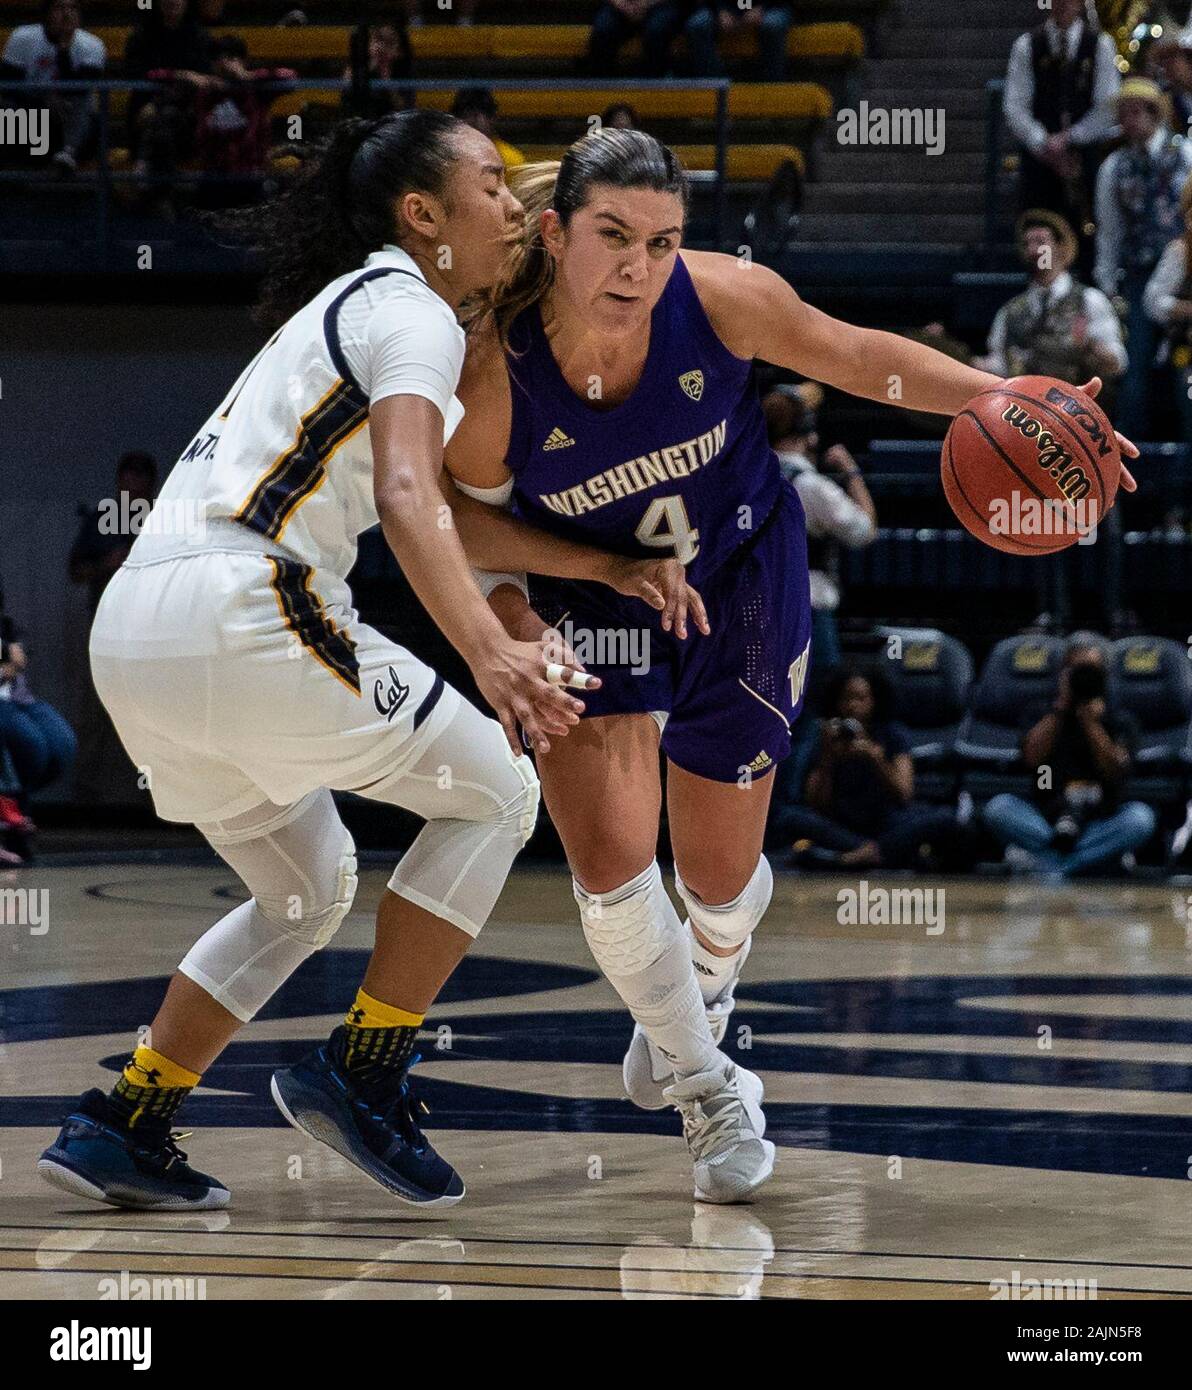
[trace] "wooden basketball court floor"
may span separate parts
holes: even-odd
[[[941,880],[944,927],[841,924],[837,894],[859,881],[779,875],[773,907],[755,943],[730,1036],[739,1058],[766,1077],[769,1132],[779,1146],[775,1176],[751,1206],[713,1207],[692,1202],[690,1165],[674,1112],[640,1113],[622,1095],[619,1066],[630,1024],[585,950],[564,871],[516,870],[491,923],[428,1021],[418,1070],[435,1140],[469,1183],[465,1202],[438,1216],[402,1205],[282,1122],[268,1098],[269,1071],[303,1052],[339,1019],[360,978],[386,868],[366,869],[355,909],[332,948],[311,960],[213,1068],[181,1117],[191,1161],[231,1186],[233,1205],[219,1214],[139,1214],[90,1205],[41,1184],[33,1166],[70,1102],[85,1086],[108,1086],[186,947],[241,891],[226,869],[142,862],[40,867],[0,883],[43,894],[40,922],[16,922],[20,900],[7,899],[0,954],[0,1298],[95,1299],[126,1281],[159,1280],[177,1296],[235,1299],[721,1298],[978,1299],[1037,1280],[1095,1281],[1097,1297],[1192,1296],[1192,952],[1186,887]]]

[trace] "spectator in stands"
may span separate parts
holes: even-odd
[[[419,26],[423,23],[422,10],[433,13],[436,18],[453,18],[456,23],[462,26],[469,26],[475,23],[475,15],[481,0],[399,0],[399,8],[408,24],[415,27]]]
[[[640,34],[643,50],[644,72],[651,77],[664,77],[671,66],[671,50],[690,9],[690,0],[602,0],[593,21],[588,56],[590,66],[597,76],[615,75],[619,50],[634,36]]]
[[[33,696],[27,677],[28,660],[21,633],[5,610],[2,590],[0,590],[0,763],[7,761],[16,777],[16,800],[20,803],[68,771],[76,755],[76,737],[66,720],[48,703]],[[0,837],[10,855],[15,853],[22,862],[28,862],[28,840],[33,828],[25,805],[0,805]]]
[[[1065,219],[1044,208],[1026,212],[1018,221],[1019,252],[1030,273],[1030,287],[1000,309],[991,328],[986,359],[975,364],[1002,375],[1040,374],[1082,384],[1096,374],[1109,384],[1124,373],[1128,361],[1119,319],[1104,292],[1081,284],[1069,273],[1077,253],[1076,239]]]
[[[1170,28],[1152,43],[1143,42],[1139,61],[1134,62],[1134,73],[1151,77],[1160,84],[1172,102],[1173,110],[1172,126],[1177,130],[1187,130],[1192,122],[1192,54],[1187,45],[1192,43],[1192,31],[1181,32]]]
[[[844,667],[837,671],[826,692],[827,718],[820,721],[804,790],[804,804],[775,804],[767,840],[792,846],[797,862],[809,865],[876,868],[922,865],[925,860],[954,857],[961,837],[953,810],[914,802],[914,770],[907,729],[890,718],[891,692],[884,679]]]
[[[1007,124],[1021,148],[1020,208],[1048,208],[1063,215],[1082,236],[1091,218],[1096,172],[1102,146],[1114,130],[1114,104],[1120,83],[1113,40],[1090,23],[1084,0],[1053,0],[1050,17],[1039,27],[1018,37],[1012,48],[1005,82],[1004,111]]]
[[[1184,440],[1192,440],[1192,179],[1185,185],[1180,203],[1184,232],[1167,246],[1145,289],[1144,302],[1149,317],[1164,336],[1159,355],[1171,372]]]
[[[196,122],[192,91],[198,80],[211,70],[211,37],[191,11],[189,0],[161,0],[141,16],[126,45],[124,60],[126,76],[138,80],[156,79],[171,84],[156,93],[131,92],[128,111],[129,145],[133,155],[133,171],[140,176],[168,177],[195,149]]]
[[[1181,195],[1192,171],[1192,142],[1176,138],[1170,127],[1171,103],[1157,84],[1149,79],[1133,77],[1123,83],[1116,106],[1125,143],[1108,157],[1098,173],[1096,196],[1096,282],[1107,297],[1120,294],[1125,303],[1129,366],[1119,388],[1115,425],[1133,439],[1149,438],[1149,391],[1158,335],[1144,302],[1146,286],[1166,246],[1182,230]]]
[[[525,163],[525,156],[517,149],[499,137],[496,131],[497,103],[491,90],[485,87],[462,88],[458,93],[451,108],[452,114],[489,137],[497,149],[506,168],[513,168]]]
[[[635,108],[627,102],[614,102],[605,109],[601,116],[601,127],[616,129],[636,129],[640,127],[640,121]]]
[[[724,71],[718,48],[721,39],[738,33],[749,32],[755,35],[761,74],[765,81],[778,82],[784,80],[787,64],[787,40],[793,21],[793,4],[771,0],[753,0],[747,8],[741,8],[735,0],[697,0],[697,5],[685,24],[685,35],[693,72],[697,76],[721,76]]]
[[[384,81],[408,79],[413,71],[412,51],[405,21],[397,24],[387,23],[374,25],[369,27],[368,78]],[[357,91],[352,84],[353,71],[350,63],[344,72],[344,80],[349,86],[343,101],[344,114],[370,119],[378,119],[392,111],[406,109],[415,105],[415,93],[406,91]]]
[[[113,515],[132,517],[144,509],[136,503],[152,503],[156,491],[157,465],[152,455],[139,451],[128,451],[119,458],[116,470],[116,496],[100,506],[86,513],[70,554],[69,571],[71,582],[88,585],[90,609],[94,615],[100,597],[109,580],[126,558],[135,537],[135,531],[111,524]]]
[[[1154,810],[1140,802],[1121,802],[1121,791],[1131,765],[1131,744],[1138,730],[1130,716],[1115,709],[1107,682],[1105,646],[1094,633],[1076,633],[1068,641],[1053,703],[1026,711],[1020,753],[1037,786],[1033,802],[1009,793],[994,796],[984,809],[984,822],[1001,843],[1020,852],[1015,857],[1022,865],[1068,876],[1099,865],[1118,865],[1151,837],[1157,825]]]
[[[74,81],[102,77],[107,61],[106,47],[98,37],[82,29],[79,0],[41,0],[39,23],[19,26],[11,33],[0,61],[0,80],[37,81]],[[52,160],[57,171],[64,175],[72,174],[93,145],[97,127],[96,104],[94,93],[46,93],[31,94],[30,108],[50,111]]]
[[[213,41],[211,48],[211,73],[193,82],[197,112],[197,150],[201,169],[213,180],[205,185],[201,200],[209,206],[225,207],[256,202],[264,195],[258,180],[268,170],[273,94],[259,90],[262,83],[295,80],[296,71],[282,67],[249,67],[247,45],[240,35],[225,35]]]
[[[840,602],[840,547],[859,548],[871,543],[876,533],[876,510],[861,473],[851,454],[840,443],[820,452],[816,409],[823,390],[812,383],[776,387],[762,401],[771,442],[783,472],[798,493],[806,514],[812,609],[812,677],[819,683],[840,664],[841,654],[836,618]]]

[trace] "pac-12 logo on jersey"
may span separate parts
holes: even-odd
[[[392,665],[388,667],[390,680],[388,686],[379,678],[374,684],[374,702],[379,714],[383,715],[387,722],[391,722],[397,712],[405,702],[410,692],[409,686],[402,683]]]
[[[679,384],[689,398],[698,402],[702,397],[704,386],[704,376],[701,370],[696,369],[682,374],[679,378]]]

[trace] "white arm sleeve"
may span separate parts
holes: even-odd
[[[525,574],[490,572],[473,568],[473,576],[485,599],[503,584],[509,584],[519,589],[528,602],[528,583]],[[461,492],[474,499],[496,507],[508,510],[513,488],[512,477],[502,485],[492,488],[481,488],[470,485],[453,478],[454,485]]]

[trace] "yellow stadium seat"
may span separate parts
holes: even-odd
[[[801,174],[805,173],[805,162],[803,154],[797,147],[780,144],[731,145],[727,152],[726,170],[729,182],[758,181],[768,180],[783,162],[792,161]],[[699,145],[675,145],[671,147],[687,169],[699,171],[715,170],[716,148],[713,144]],[[525,145],[519,147],[528,163],[561,159],[566,147],[561,146]]]
[[[409,32],[416,59],[439,62],[480,58],[491,61],[536,58],[563,60],[579,59],[586,52],[589,32],[583,25],[540,25],[426,26]],[[244,38],[252,60],[269,64],[295,66],[317,61],[348,61],[350,28],[346,25],[266,26],[221,26],[211,30],[215,35],[236,34]],[[788,55],[793,58],[859,59],[865,55],[865,40],[860,28],[850,23],[819,23],[793,26],[788,39]],[[111,55],[122,56],[130,26],[96,26],[93,31],[102,39]],[[730,56],[748,58],[753,52],[751,35],[736,35],[727,41],[726,51]],[[630,59],[639,56],[635,43],[625,50]]]
[[[670,90],[619,92],[578,87],[543,91],[509,90],[497,94],[501,115],[514,119],[582,119],[600,112],[620,95],[631,101],[642,120],[713,118],[715,113],[715,93],[710,91]],[[822,120],[831,116],[833,108],[830,94],[820,85],[807,83],[738,84],[729,91],[729,114],[736,119]],[[277,117],[298,113],[306,104],[339,105],[340,93],[301,88],[280,96],[272,108]],[[442,110],[449,109],[454,95],[450,90],[419,93],[419,105]]]

